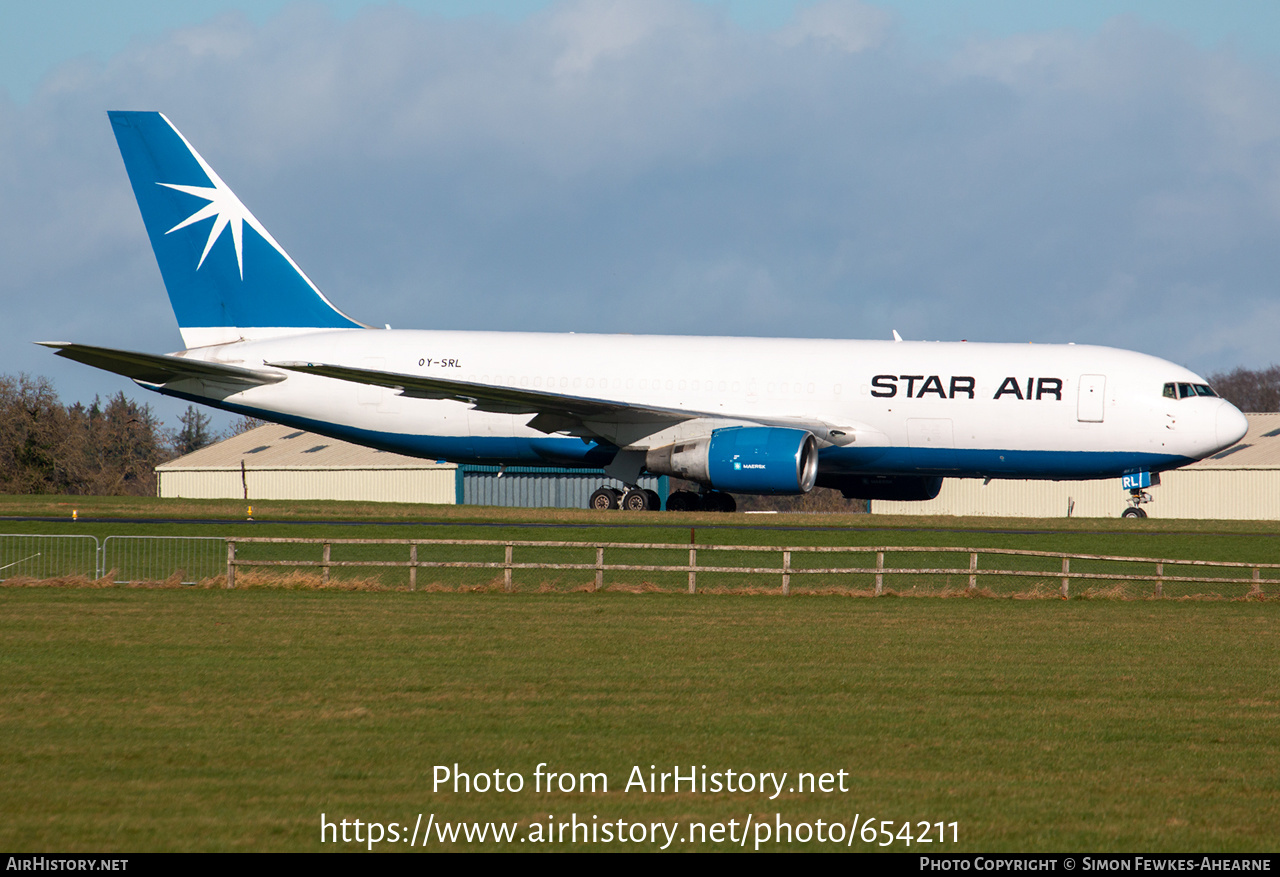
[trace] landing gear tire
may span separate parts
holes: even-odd
[[[703,510],[718,512],[731,513],[736,511],[736,501],[731,494],[726,493],[719,491],[712,491],[705,494],[701,497]]]
[[[662,502],[661,498],[657,492],[652,490],[644,490],[649,499],[649,510],[660,511],[662,508]]]
[[[647,491],[637,488],[633,488],[626,491],[621,498],[621,508],[628,511],[648,511],[651,507],[650,498]]]
[[[618,509],[621,493],[614,488],[606,487],[602,487],[594,492],[591,496],[589,502],[589,508],[596,510],[603,510]]]
[[[682,490],[670,494],[667,501],[667,510],[679,512],[697,511],[702,508],[701,498],[694,491]]]
[[[1122,517],[1127,518],[1146,518],[1147,514],[1141,505],[1153,502],[1153,496],[1137,487],[1130,490],[1129,508],[1122,512]],[[1153,476],[1153,483],[1158,483],[1158,479]]]

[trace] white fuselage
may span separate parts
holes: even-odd
[[[391,330],[329,330],[191,349],[180,356],[260,369],[268,362],[314,361],[406,375],[428,376],[702,414],[699,419],[654,434],[652,426],[615,425],[607,441],[544,433],[527,425],[533,415],[479,412],[463,402],[405,397],[390,389],[292,372],[281,382],[225,395],[191,380],[163,391],[395,451],[461,462],[599,464],[604,453],[657,446],[719,423],[817,421],[832,426],[844,440],[823,436],[822,467],[830,471],[1010,478],[1097,478],[1184,465],[1232,444],[1244,433],[1244,417],[1217,397],[1167,398],[1161,388],[1168,383],[1204,383],[1184,367],[1141,353],[1097,346]]]

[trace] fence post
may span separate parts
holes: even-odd
[[[884,551],[878,551],[876,557],[876,567],[877,571],[875,579],[875,596],[882,596],[883,588]]]
[[[975,552],[970,552],[970,571],[968,589],[975,590],[977,586],[977,578],[976,574],[978,559],[978,554]]]
[[[410,544],[410,560],[409,579],[411,591],[416,591],[416,577],[418,557],[417,556],[417,543]]]
[[[1157,578],[1155,592],[1156,597],[1163,597],[1163,562],[1156,562],[1156,570]]]
[[[690,547],[689,552],[688,594],[694,594],[696,591],[696,577],[697,549]]]
[[[1252,570],[1252,574],[1253,584],[1252,583],[1250,594],[1258,594],[1262,593],[1260,582],[1260,568],[1255,566]]]
[[[597,546],[596,553],[596,562],[595,589],[600,591],[603,587],[604,546]]]
[[[328,583],[330,578],[330,568],[329,564],[331,559],[331,543],[325,542],[323,548],[323,553],[322,557],[323,561],[322,578],[322,583]]]
[[[788,550],[783,550],[783,557],[782,593],[786,597],[790,592],[790,578],[791,552]]]
[[[227,571],[226,575],[227,581],[226,588],[231,589],[235,587],[235,570],[236,544],[234,540],[227,540]]]
[[[1063,599],[1067,599],[1069,595],[1069,582],[1070,560],[1067,556],[1062,557],[1062,573],[1060,593]]]
[[[513,588],[512,577],[513,549],[512,543],[505,546],[504,569],[504,591],[511,592]]]

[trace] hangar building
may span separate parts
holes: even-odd
[[[535,467],[457,466],[372,449],[275,424],[266,424],[156,467],[159,497],[208,499],[221,498],[257,500],[333,500],[530,507],[587,508],[590,494],[603,485],[620,487],[622,483],[605,477],[602,471]],[[641,478],[641,486],[656,491],[665,503],[668,478]]]
[[[265,424],[156,467],[159,497],[208,499],[221,498],[257,500],[276,499],[446,503],[456,502],[455,466],[379,451],[275,424]]]
[[[1219,453],[1178,470],[1161,473],[1161,484],[1148,489],[1153,501],[1141,507],[1150,517],[1191,519],[1280,520],[1280,413],[1247,414],[1250,429],[1240,443]],[[1098,481],[1027,481],[964,479],[945,479],[939,497],[927,502],[872,501],[871,513],[887,514],[1023,517],[1119,517],[1128,506],[1128,495],[1117,478]]]

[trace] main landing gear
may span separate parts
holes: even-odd
[[[589,508],[598,510],[621,509],[632,511],[661,510],[661,500],[656,492],[639,488],[630,488],[624,492],[612,487],[601,487],[590,496]],[[732,495],[719,491],[709,491],[701,494],[683,490],[672,493],[667,499],[667,511],[699,511],[732,512],[736,510],[736,502]]]
[[[638,488],[630,488],[623,492],[611,487],[602,487],[592,494],[589,501],[589,508],[598,510],[617,509],[621,508],[630,511],[661,510],[661,499],[655,491]]]

